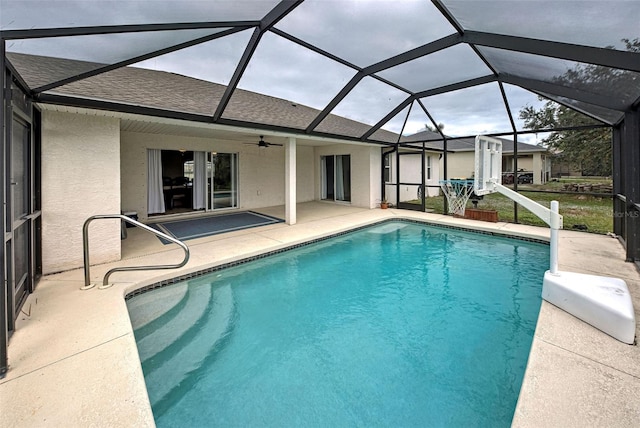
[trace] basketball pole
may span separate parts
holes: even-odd
[[[550,225],[550,275],[558,275],[558,251],[559,245],[558,241],[559,235],[559,227]],[[550,205],[552,216],[552,218],[559,218],[559,205],[558,201],[553,200]]]
[[[559,205],[558,201],[551,201],[550,208],[548,208],[498,183],[494,180],[491,180],[495,190],[526,208],[550,226],[550,274],[554,275],[558,275],[558,241],[559,231],[563,225],[563,218],[559,213]]]
[[[559,201],[551,201],[550,209],[505,186],[500,183],[502,171],[502,141],[495,138],[478,135],[475,140],[474,192],[479,196],[497,191],[508,198],[527,209],[546,223],[550,228],[550,266],[549,273],[555,276],[559,275],[558,268],[558,243],[559,231],[563,226],[563,218],[559,213]]]
[[[636,328],[635,314],[630,293],[623,279],[562,271],[558,271],[558,249],[559,231],[563,225],[563,218],[559,213],[559,201],[551,201],[550,209],[501,184],[502,164],[502,141],[495,138],[484,136],[476,136],[475,151],[474,189],[477,195],[489,194],[496,191],[526,208],[550,226],[550,269],[544,273],[542,289],[542,298],[548,302],[583,320],[624,343],[634,344]]]
[[[624,343],[633,344],[635,339],[636,324],[634,308],[628,288],[623,279],[562,271],[558,271],[558,247],[559,231],[562,227],[563,218],[559,213],[559,201],[551,201],[550,209],[545,207],[506,187],[493,181],[495,190],[520,204],[546,222],[550,227],[550,269],[544,274],[542,290],[542,298],[552,304],[581,319]]]

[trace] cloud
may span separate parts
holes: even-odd
[[[400,2],[393,0],[356,1],[305,1],[281,22],[276,27],[337,55],[361,67],[365,67],[372,64],[456,32],[432,3],[420,0],[407,0]]]

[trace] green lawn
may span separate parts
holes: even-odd
[[[574,225],[585,225],[588,232],[603,234],[613,231],[613,206],[611,198],[571,194],[545,193],[523,191],[525,186],[520,185],[521,194],[549,208],[551,200],[558,200],[560,209],[560,214],[563,215],[564,229],[572,229]],[[487,195],[478,204],[479,209],[498,210],[499,221],[514,222],[513,201],[498,193]],[[518,206],[518,222],[523,224],[545,226],[544,222],[522,206]],[[428,198],[426,202],[426,208],[431,209],[438,213],[443,213],[443,196]],[[528,186],[534,188],[542,190],[559,190],[564,180],[560,182],[552,182],[542,186]],[[599,180],[587,180],[591,183],[607,183],[603,178]],[[471,208],[473,205],[470,200],[467,204],[467,208]],[[583,178],[580,182],[584,183],[588,181]]]

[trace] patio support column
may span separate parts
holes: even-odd
[[[296,139],[291,136],[285,146],[285,220],[287,224],[292,225],[296,223],[296,161]]]

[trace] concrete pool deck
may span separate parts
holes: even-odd
[[[182,269],[114,273],[110,280],[116,284],[109,289],[80,291],[85,279],[81,269],[43,277],[24,306],[9,344],[9,370],[6,377],[0,380],[0,427],[58,426],[155,426],[124,299],[128,292],[152,283],[391,218],[409,218],[435,223],[548,240],[549,229],[505,223],[488,223],[404,210],[372,210],[319,202],[298,204],[298,223],[292,226],[277,224],[187,241],[191,254],[190,262]],[[522,427],[558,426],[567,427],[601,426],[606,427],[640,426],[640,347],[620,342],[548,303],[543,301],[523,385],[512,425]],[[640,275],[633,264],[624,262],[625,252],[616,238],[571,231],[560,231],[560,270],[619,277],[625,280],[633,297],[636,319],[640,320]],[[163,245],[157,238],[138,229],[129,229],[128,238],[123,242],[122,261],[92,267],[92,280],[100,283],[105,272],[116,266],[179,262],[183,252],[175,245]],[[256,210],[279,218],[284,216],[284,207]]]

